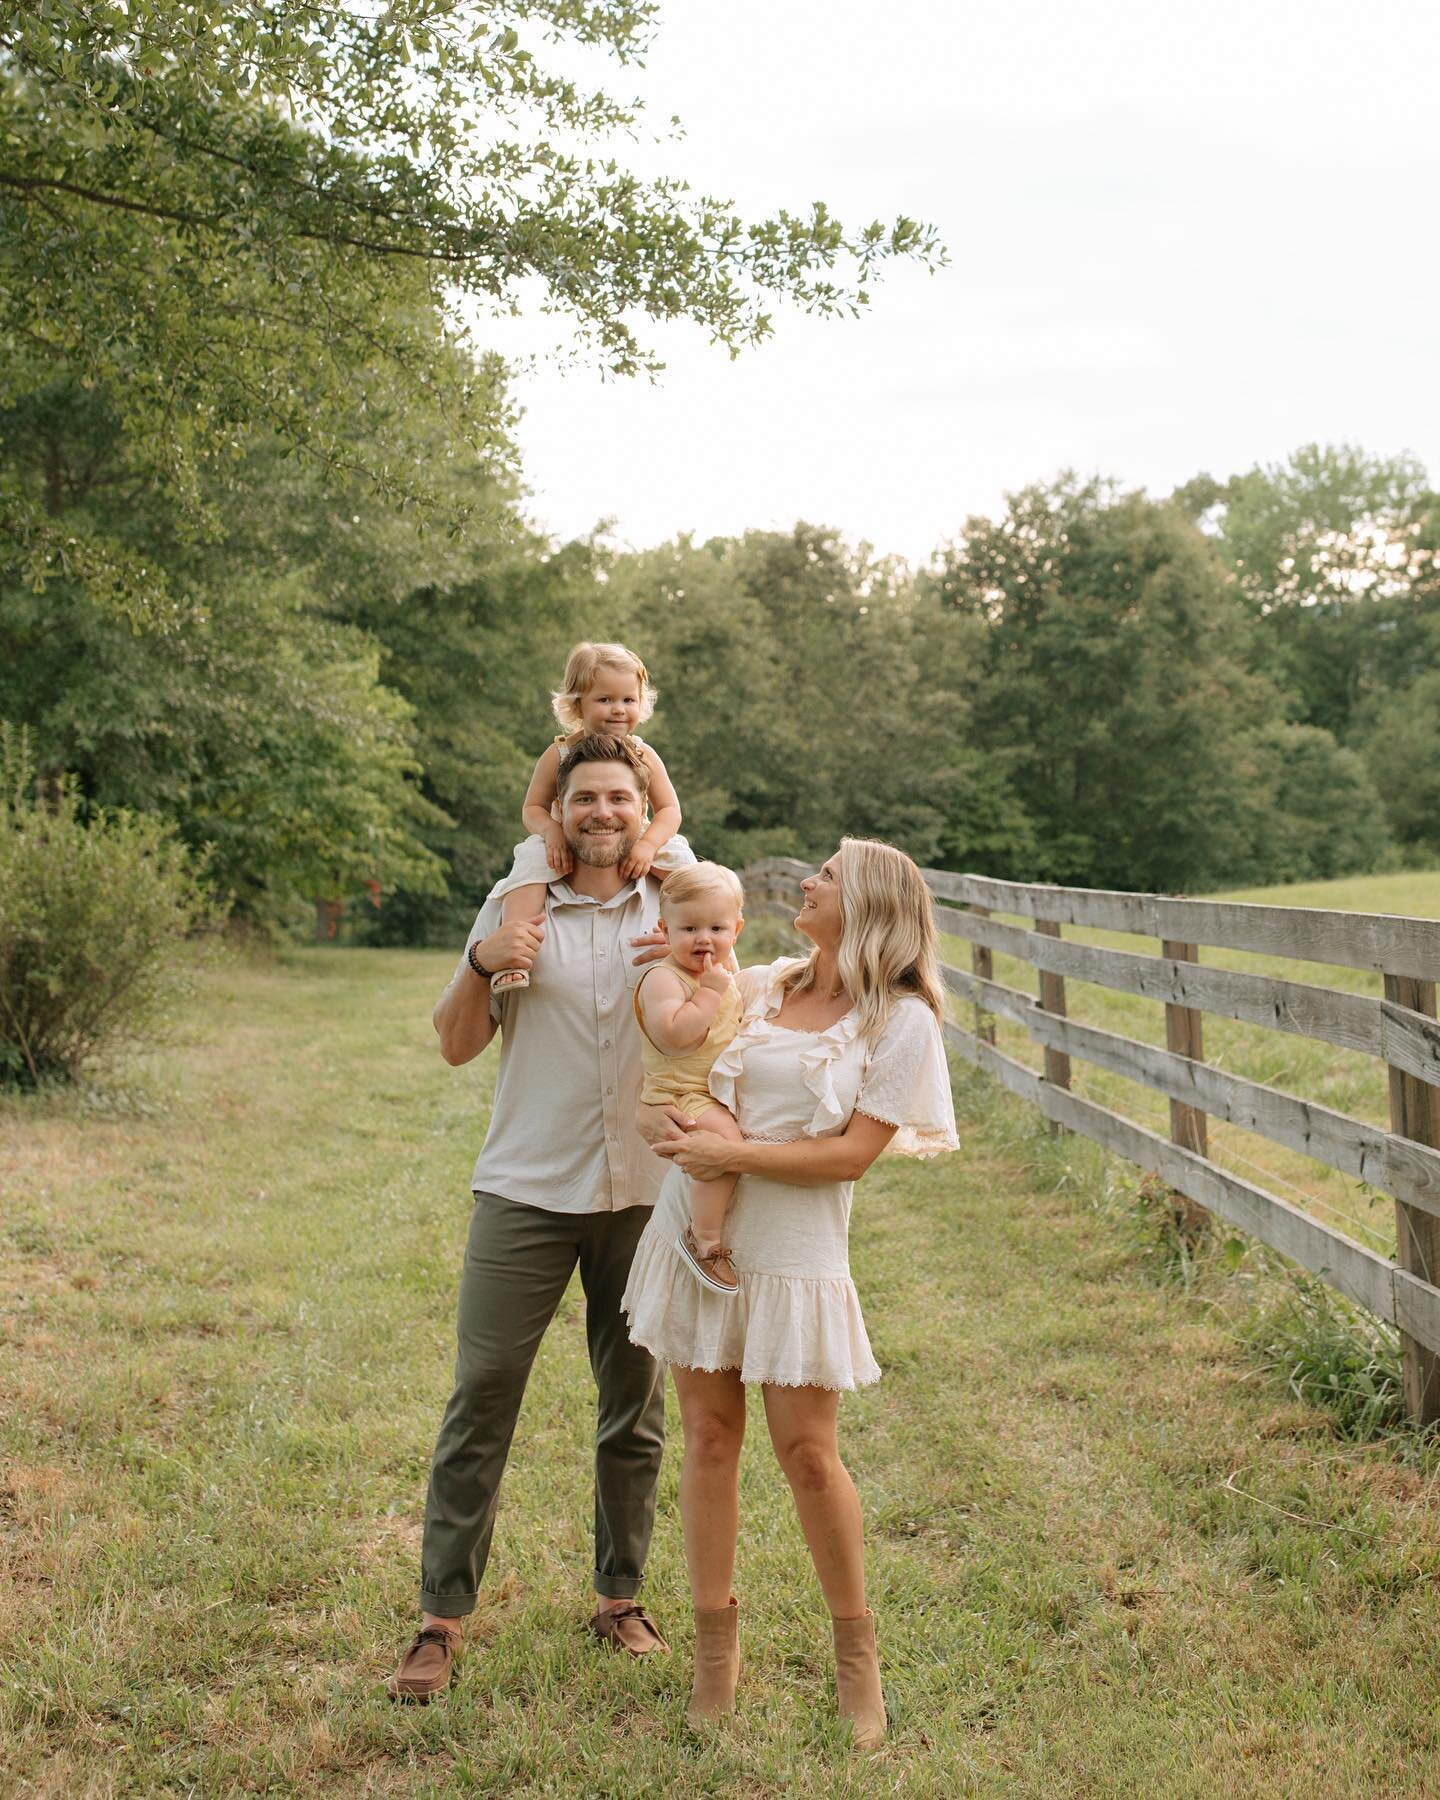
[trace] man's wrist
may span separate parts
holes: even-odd
[[[473,973],[487,982],[491,980],[495,972],[485,967],[478,956],[478,941],[470,944],[467,949],[466,956],[467,964]]]

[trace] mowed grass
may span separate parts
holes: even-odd
[[[1205,1059],[1234,1074],[1278,1088],[1367,1122],[1388,1125],[1387,1070],[1376,1058],[1279,1031],[1208,1015],[1203,1022]],[[1382,1255],[1393,1255],[1396,1239],[1393,1201],[1349,1176],[1237,1127],[1211,1119],[1208,1152],[1214,1161],[1300,1207]],[[1440,918],[1440,871],[1354,878],[1296,886],[1227,892],[1217,899]],[[1066,980],[1067,1010],[1075,1020],[1163,1047],[1166,1041],[1163,1004],[1080,981]],[[1383,988],[1380,973],[1204,947],[1201,963],[1378,997]],[[1073,1090],[1167,1137],[1170,1110],[1163,1094],[1072,1058]],[[1159,955],[1157,940],[1066,925],[1064,937],[1143,955]],[[1043,1067],[1043,1052],[1019,1025],[996,1019],[998,1048],[1035,1069]],[[1039,991],[1035,968],[1014,957],[995,955],[995,980],[1033,994]],[[945,959],[962,970],[971,968],[971,945],[948,935],[943,941]],[[951,1001],[952,1017],[973,1030],[974,1009]],[[1007,923],[1028,927],[1031,920],[997,914]]]
[[[457,1687],[429,1709],[393,1708],[381,1684],[411,1626],[426,1464],[450,1376],[454,1295],[494,1059],[451,1072],[436,1054],[427,1014],[451,961],[429,953],[317,951],[207,972],[180,1045],[115,1070],[86,1094],[0,1102],[0,1434],[0,1792],[18,1795],[298,1794],[771,1795],[1423,1794],[1433,1792],[1440,1741],[1440,1525],[1424,1460],[1338,1442],[1327,1415],[1292,1402],[1245,1359],[1218,1296],[1165,1286],[1120,1223],[1127,1175],[1079,1140],[1050,1140],[1038,1119],[965,1070],[956,1074],[965,1148],[939,1165],[881,1162],[856,1197],[853,1262],[885,1380],[842,1405],[843,1442],[863,1498],[893,1737],[878,1758],[853,1759],[836,1725],[824,1610],[755,1404],[746,1452],[739,1578],[745,1667],[737,1718],[703,1741],[682,1726],[691,1645],[676,1502],[677,1456],[667,1457],[647,1596],[675,1651],[637,1667],[587,1644],[592,1396],[576,1289],[546,1339],[519,1425],[486,1592]]]

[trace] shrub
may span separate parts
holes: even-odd
[[[87,807],[71,777],[60,777],[38,795],[29,736],[0,723],[0,1083],[32,1087],[49,1078],[71,1079],[100,1050],[155,1030],[184,979],[183,939],[213,919],[212,905],[183,846],[165,823],[143,815]]]
[[[1281,1378],[1296,1398],[1331,1410],[1340,1436],[1362,1442],[1402,1428],[1405,1418],[1397,1332],[1391,1327],[1357,1310],[1319,1280],[1297,1273],[1290,1276],[1281,1300],[1258,1315],[1244,1334],[1251,1351],[1262,1367]]]

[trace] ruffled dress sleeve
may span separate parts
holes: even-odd
[[[855,1107],[857,1112],[898,1128],[887,1149],[889,1153],[927,1158],[958,1148],[949,1071],[939,1024],[923,1001],[909,997],[895,1004],[885,1030],[867,1058]]]

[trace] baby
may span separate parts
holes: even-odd
[[[522,817],[532,835],[516,848],[512,872],[500,886],[504,922],[532,919],[544,910],[546,885],[571,873],[572,859],[560,823],[553,813],[560,755],[567,746],[592,733],[629,739],[649,768],[650,824],[620,868],[625,879],[640,879],[655,865],[662,872],[679,866],[690,854],[683,838],[676,835],[682,818],[677,796],[660,757],[635,734],[635,727],[653,714],[656,693],[641,659],[619,643],[577,643],[567,659],[562,689],[552,695],[552,709],[563,730],[537,760],[523,803]],[[491,988],[496,994],[529,986],[528,970],[513,968],[495,973]]]
[[[710,1094],[707,1081],[714,1061],[736,1034],[741,1014],[739,995],[729,966],[733,944],[743,927],[743,891],[738,877],[726,867],[702,861],[674,871],[663,883],[660,895],[660,927],[669,942],[669,956],[644,971],[635,992],[635,1008],[642,1035],[642,1104],[670,1106],[706,1129],[736,1142],[743,1136],[732,1114]],[[731,1176],[708,1182],[692,1181],[690,1222],[679,1248],[698,1281],[719,1294],[732,1295],[739,1289],[729,1249],[723,1245],[724,1220],[737,1178]]]

